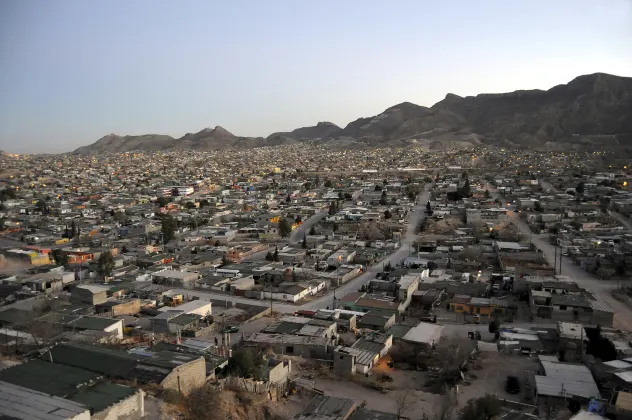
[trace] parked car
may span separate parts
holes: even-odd
[[[223,332],[226,333],[235,333],[239,331],[239,328],[235,326],[228,326],[224,328]]]
[[[507,378],[506,387],[506,391],[511,394],[516,394],[520,393],[520,381],[518,377],[514,376],[508,376]]]

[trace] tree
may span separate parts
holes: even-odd
[[[428,212],[432,211],[431,210],[431,206],[430,201],[427,201],[426,206],[427,213]]]
[[[292,228],[289,222],[286,217],[281,217],[278,223],[278,225],[279,235],[282,237],[286,237],[290,236],[292,229]]]
[[[415,403],[415,399],[414,395],[410,389],[406,389],[404,390],[398,391],[398,394],[396,398],[396,415],[398,420],[405,417],[406,413],[412,410]]]
[[[286,198],[286,203],[290,203],[291,202],[291,198],[289,194]]]
[[[129,252],[129,251],[126,245],[123,245],[121,249],[121,253],[123,253],[124,254]]]
[[[342,191],[341,190],[338,194],[338,199],[340,200],[344,200],[344,195]]]
[[[265,256],[265,260],[268,261],[274,261],[274,257],[272,253],[269,250]]]
[[[499,329],[499,323],[497,319],[493,319],[489,324],[488,329],[489,332],[493,334],[495,334]]]
[[[392,265],[391,262],[388,262],[384,267],[384,271],[389,271],[389,273],[392,269]]]
[[[378,184],[376,184],[374,190],[377,191],[382,191],[382,186],[381,186]]]
[[[69,262],[69,257],[60,249],[57,248],[52,250],[51,255],[53,259],[57,265],[67,265]]]
[[[179,192],[178,188],[173,188],[171,191],[171,196],[174,197],[179,196]]]
[[[461,412],[461,420],[489,420],[500,413],[501,409],[500,401],[493,395],[488,394],[483,397],[476,399],[470,399]]]
[[[490,192],[488,192],[490,191],[486,189],[484,195],[485,198],[489,199],[491,196]]]
[[[336,214],[337,210],[337,206],[335,202],[333,200],[330,204],[328,212],[329,215],[333,215]]]
[[[309,234],[313,236],[314,235],[316,235],[316,231],[314,226],[313,225],[310,227]]]
[[[190,391],[186,398],[182,399],[181,407],[182,405],[186,420],[201,420],[225,418],[229,415],[223,407],[220,398],[218,391],[210,384],[205,384]]]
[[[278,249],[276,246],[275,249],[273,256],[273,261],[278,262],[279,260],[279,254]]]
[[[428,261],[427,266],[427,268],[431,271],[432,271],[438,268],[438,265],[433,261]]]
[[[110,276],[114,268],[115,262],[114,264],[114,259],[110,251],[104,251],[100,256],[98,260],[98,273],[103,276]]]
[[[187,202],[186,202],[184,206],[185,206],[185,208],[190,210],[196,208],[195,203],[190,201],[189,201]]]
[[[347,200],[352,200],[353,197],[351,193],[346,192],[345,194],[344,192],[344,199]]]
[[[324,184],[324,187],[327,188],[332,188],[333,186],[332,182],[330,181],[332,180],[327,179]]]
[[[307,249],[307,242],[305,234],[303,237],[302,243],[302,247],[303,249]]]
[[[230,265],[231,263],[230,259],[225,255],[223,255],[222,258],[222,265],[225,266]]]
[[[77,227],[75,220],[73,220],[71,224],[71,227],[69,237],[71,239],[76,237],[78,232]]]
[[[49,213],[48,205],[45,200],[41,199],[39,200],[38,200],[35,206],[36,210],[40,212],[44,215],[48,215]]]
[[[171,201],[169,198],[162,196],[157,199],[157,202],[160,207],[164,207]]]
[[[199,207],[202,208],[210,205],[210,204],[209,200],[205,199],[204,199],[199,202]]]
[[[177,227],[177,223],[175,219],[170,215],[164,215],[162,219],[161,226],[162,230],[163,240],[165,244],[172,240],[174,238]]]
[[[256,355],[248,348],[239,348],[234,352],[227,365],[227,370],[230,375],[232,375],[244,378],[252,378],[256,380],[260,380],[262,376],[263,357]]]
[[[585,190],[585,186],[584,182],[579,182],[576,187],[575,190],[577,194],[581,195],[583,194]]]
[[[393,218],[391,213],[388,209],[384,211],[384,216],[386,220]]]
[[[295,219],[295,223],[298,224],[302,223],[302,217],[299,215],[297,215]]]
[[[314,184],[317,188],[320,184],[320,177],[317,175],[316,175],[313,181]]]
[[[541,201],[535,201],[534,206],[534,210],[537,212],[542,212],[543,210],[543,208],[540,202]]]

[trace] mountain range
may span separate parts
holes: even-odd
[[[570,82],[547,90],[521,90],[509,93],[490,94],[462,97],[448,93],[445,98],[431,107],[425,107],[406,102],[394,106],[375,116],[357,119],[343,128],[329,122],[320,122],[315,126],[299,128],[289,132],[278,132],[265,137],[242,137],[234,135],[222,127],[208,128],[196,133],[189,133],[177,139],[167,135],[152,134],[132,136],[107,135],[90,145],[78,148],[74,154],[95,154],[107,152],[192,150],[199,151],[227,148],[242,149],[287,144],[308,141],[318,141],[343,147],[391,147],[417,144],[435,149],[483,144],[499,144],[511,146],[540,146],[552,148],[594,145],[620,147],[632,144],[632,78],[597,73],[577,77]]]

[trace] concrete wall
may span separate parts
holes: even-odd
[[[334,352],[334,357],[333,368],[335,375],[343,376],[355,373],[356,367],[355,360],[355,356],[349,354],[338,352]]]
[[[286,381],[292,369],[291,365],[291,361],[287,360],[289,361],[283,362],[279,362],[278,365],[271,369],[270,368],[268,380],[273,383],[281,383]]]
[[[201,386],[206,382],[206,360],[201,356],[199,359],[186,364],[181,365],[176,368],[162,381],[161,386],[166,389],[171,389],[175,391],[180,392],[186,395],[192,390]]]
[[[144,415],[144,399],[145,393],[139,389],[137,393],[100,412],[93,414],[91,418],[94,420],[134,420],[141,419]]]

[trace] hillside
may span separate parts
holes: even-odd
[[[509,93],[491,94],[463,97],[451,93],[430,108],[406,102],[394,106],[375,116],[355,120],[342,129],[333,123],[321,122],[315,126],[299,128],[289,132],[276,132],[267,137],[237,137],[221,127],[188,134],[178,139],[162,135],[124,136],[109,135],[88,146],[77,149],[74,153],[91,154],[106,152],[123,152],[133,150],[206,150],[222,148],[247,148],[280,145],[311,140],[319,140],[343,147],[405,146],[412,143],[432,148],[457,147],[485,143],[555,147],[575,145],[607,144],[609,148],[632,144],[632,78],[597,73],[578,77],[567,84],[556,86],[548,90],[521,90]]]

